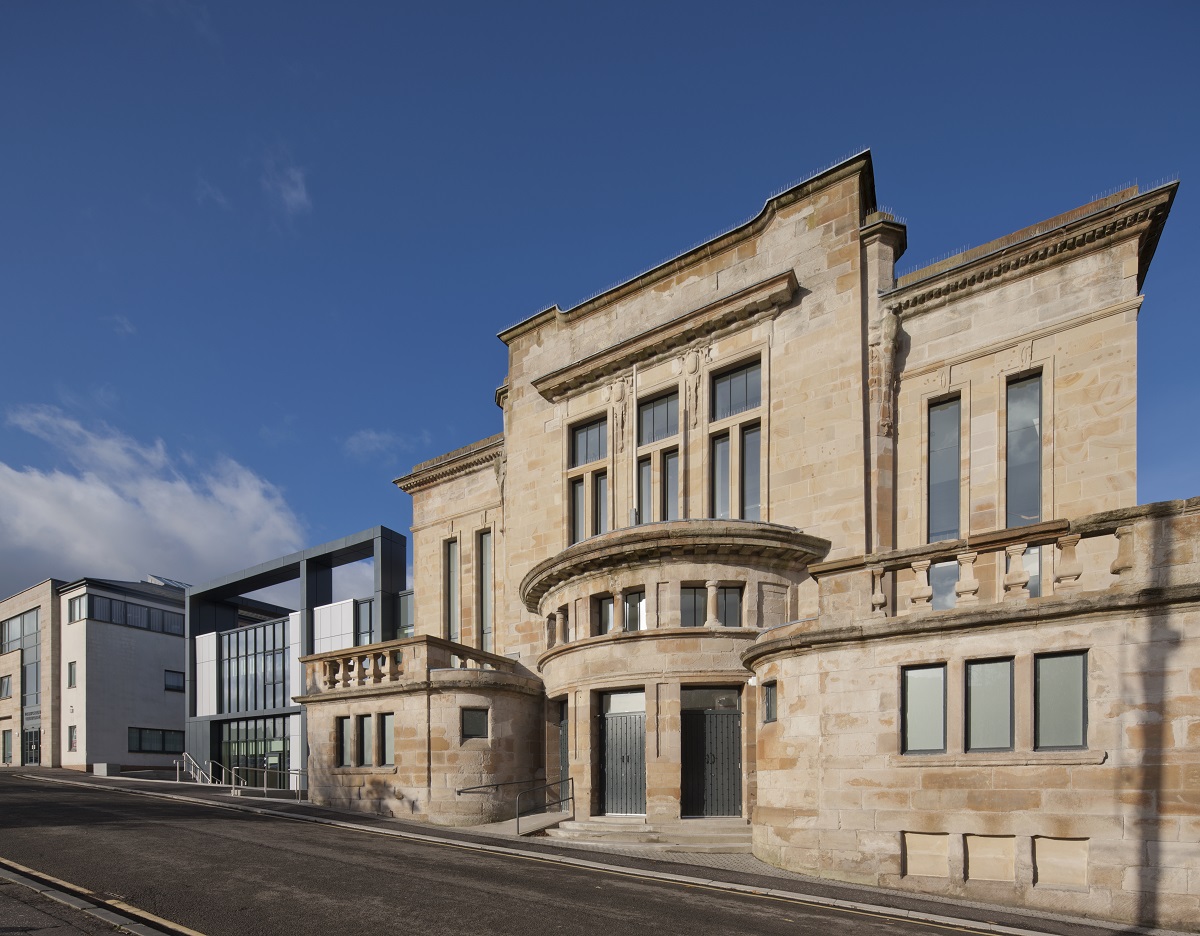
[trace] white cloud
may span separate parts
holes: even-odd
[[[305,539],[301,522],[276,486],[230,458],[218,457],[207,467],[188,466],[186,458],[172,456],[162,439],[147,445],[107,426],[92,430],[53,406],[21,406],[8,411],[8,425],[46,441],[72,466],[68,469],[17,468],[0,461],[0,598],[51,577],[73,579],[83,575],[138,580],[149,571],[198,584],[210,579],[300,549]]]
[[[364,461],[379,458],[394,461],[397,452],[410,451],[421,445],[428,445],[430,441],[429,433],[424,431],[416,438],[400,435],[389,430],[381,430],[367,428],[356,431],[343,441],[343,451],[347,456]]]
[[[222,190],[202,176],[197,179],[195,198],[198,205],[202,206],[209,201],[227,212],[232,209],[232,204]]]
[[[289,220],[312,211],[312,201],[308,191],[304,170],[288,161],[283,161],[273,157],[268,157],[265,162],[261,183],[264,191],[278,210]]]
[[[137,333],[137,328],[127,316],[119,314],[107,317],[105,320],[111,324],[113,330],[116,334],[129,336]]]

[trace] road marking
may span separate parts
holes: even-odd
[[[86,888],[30,868],[0,856],[0,878],[27,887],[92,916],[136,934],[172,933],[181,936],[205,936],[205,934],[136,907],[122,900],[106,898]],[[158,929],[152,930],[143,925],[147,922]]]

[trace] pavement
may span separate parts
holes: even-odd
[[[72,771],[22,768],[21,775],[53,785],[85,787],[334,826],[340,829],[468,848],[495,855],[520,856],[579,869],[598,870],[644,880],[658,880],[737,895],[769,896],[827,910],[847,910],[890,918],[1016,936],[1048,933],[1063,936],[1109,936],[1136,933],[1169,934],[1166,930],[1144,929],[1052,914],[832,882],[778,869],[745,854],[680,853],[650,854],[633,846],[574,848],[549,838],[520,838],[493,831],[455,829],[315,806],[306,802],[230,796],[225,788],[205,785],[94,776]],[[111,932],[123,924],[127,932],[185,932],[181,929],[148,927],[134,918],[125,922],[100,918],[110,929],[89,929],[98,919],[93,913],[75,929],[69,913],[53,906],[52,923],[41,929],[13,927],[10,932],[84,933]],[[16,900],[8,887],[0,888],[0,923],[7,923],[9,915],[47,913],[47,908]],[[43,889],[38,896],[54,899]],[[83,908],[72,912],[87,915]]]

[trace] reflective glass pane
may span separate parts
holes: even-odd
[[[575,478],[570,483],[570,491],[571,513],[570,521],[571,531],[571,543],[581,542],[586,536],[585,527],[586,515],[584,478]]]
[[[679,520],[679,460],[677,451],[673,450],[665,453],[662,458],[662,505],[660,515],[661,520]]]
[[[1041,518],[1041,375],[1009,384],[1007,400],[1006,499],[1006,520],[1008,528],[1038,522]]]
[[[638,523],[652,523],[652,466],[650,458],[644,458],[638,461],[638,482],[637,501]]]
[[[740,515],[743,520],[760,520],[760,431],[758,425],[743,430],[741,441],[741,480]]]
[[[681,626],[688,627],[696,627],[701,626],[705,623],[707,611],[707,588],[683,587],[681,591]]]
[[[593,530],[596,535],[608,532],[608,490],[606,474],[601,473],[594,476],[593,507],[594,514],[593,521]]]
[[[729,438],[727,434],[713,438],[711,445],[711,513],[714,518],[730,518],[730,465]]]
[[[1035,659],[1036,697],[1036,733],[1035,746],[1040,749],[1049,748],[1075,748],[1086,747],[1086,712],[1085,699],[1086,653],[1040,656]]]
[[[903,748],[905,753],[940,752],[945,750],[945,665],[922,667],[911,667],[903,669]]]
[[[1012,748],[1012,660],[972,662],[966,663],[967,717],[966,750],[1007,750]]]
[[[957,600],[955,588],[958,580],[958,561],[946,561],[931,565],[928,571],[930,585],[933,590],[931,604],[934,611],[954,608]]]
[[[929,407],[928,497],[928,542],[959,538],[960,524],[960,401],[956,399]]]

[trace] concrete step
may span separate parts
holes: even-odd
[[[739,818],[680,820],[650,823],[631,817],[593,817],[588,819],[561,822],[557,828],[547,830],[546,835],[564,843],[597,845],[642,846],[662,851],[683,851],[733,853],[749,853],[751,844],[751,830],[747,821]]]

